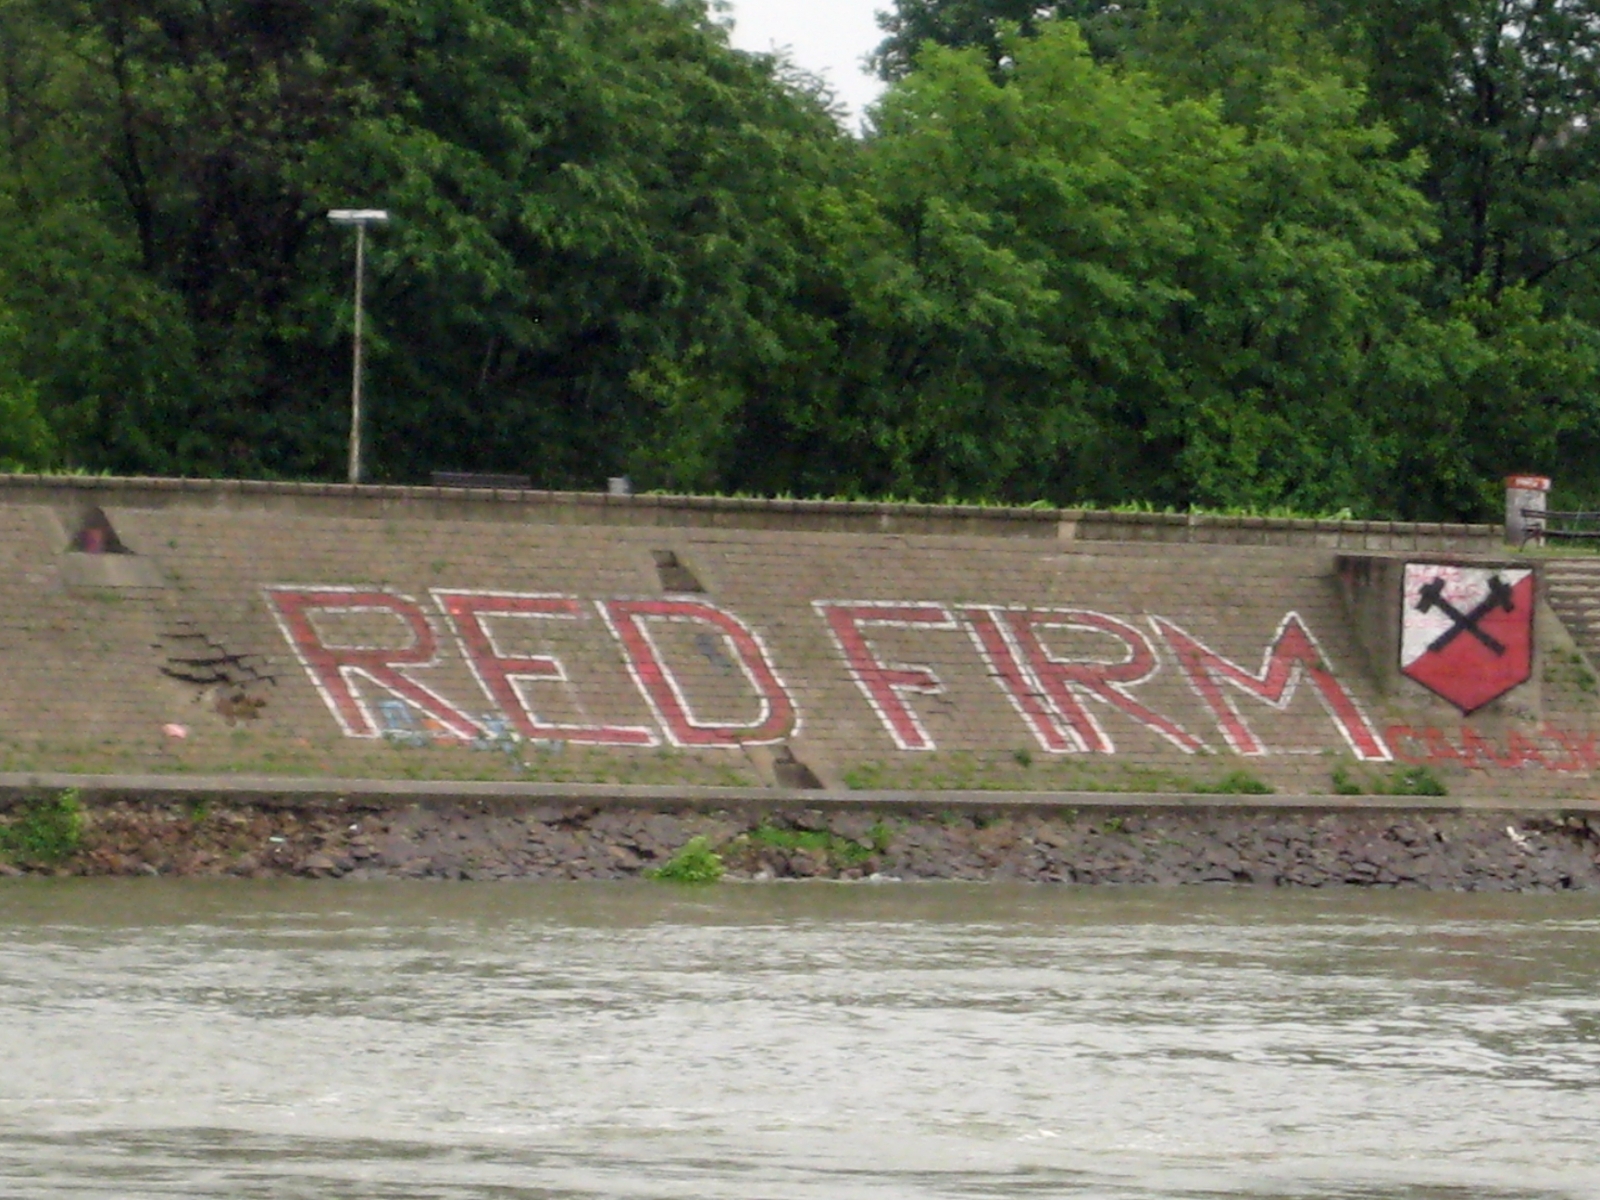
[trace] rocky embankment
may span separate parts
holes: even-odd
[[[116,802],[86,806],[75,851],[54,862],[0,862],[4,874],[143,875],[483,880],[525,879],[625,879],[661,868],[697,836],[720,856],[728,879],[936,879],[1163,885],[1202,883],[1318,887],[1334,885],[1481,890],[1549,890],[1600,888],[1600,818],[1517,816],[1495,813],[1203,809],[1108,812],[974,813],[839,811],[658,811],[573,805],[490,811],[468,805],[356,810]]]

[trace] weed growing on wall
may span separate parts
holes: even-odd
[[[847,789],[856,790],[878,790],[888,786],[890,772],[887,766],[879,762],[869,762],[844,770],[843,781]]]
[[[876,855],[886,852],[892,839],[892,830],[881,820],[874,823],[862,839],[852,839],[827,830],[814,831],[783,828],[764,821],[746,836],[751,844],[787,851],[802,850],[825,855],[830,864],[836,868],[861,866]]]
[[[1592,695],[1600,688],[1600,683],[1589,667],[1583,655],[1576,650],[1566,651],[1556,648],[1547,652],[1543,679],[1547,684],[1575,687],[1578,691]]]
[[[25,802],[10,820],[0,828],[0,853],[17,862],[41,865],[54,865],[72,856],[82,846],[83,814],[78,792],[74,788],[51,795],[39,797]]]
[[[1130,513],[1135,514],[1238,517],[1310,520],[1354,520],[1354,510],[1347,506],[1332,508],[1311,508],[1282,504],[1190,505],[1182,508],[1146,500],[1127,500],[1112,504],[1084,498],[1060,506],[1047,499],[1018,502],[994,499],[983,495],[947,495],[942,498],[918,493],[898,494],[893,492],[857,491],[834,493],[813,493],[800,497],[786,490],[764,491],[703,489],[690,493],[654,487],[642,494],[670,497],[691,495],[763,502],[775,500],[872,505],[908,505],[1015,510]]]
[[[1242,770],[1234,770],[1212,784],[1198,783],[1194,789],[1197,793],[1210,794],[1258,795],[1272,794],[1274,789],[1262,781]]]
[[[1340,765],[1331,772],[1331,783],[1333,793],[1337,795],[1362,795],[1364,790],[1360,783],[1354,778],[1346,766]]]
[[[670,859],[660,867],[647,870],[645,876],[656,881],[687,884],[710,884],[718,882],[722,878],[725,868],[721,856],[712,849],[704,836],[696,836],[689,841]]]
[[[1107,511],[1121,513],[1232,517],[1258,517],[1270,519],[1333,520],[1346,521],[1356,519],[1353,510],[1348,506],[1321,510],[1301,508],[1283,504],[1214,506],[1191,505],[1186,508],[1158,505],[1151,502],[1135,500],[1101,507],[1092,501],[1079,502],[1069,507],[1089,511]]]
[[[895,764],[872,760],[843,770],[843,785],[852,790],[1013,790],[1070,792],[1195,792],[1194,779],[1169,770],[1125,763],[1079,761],[1075,756],[1037,758],[1025,748],[1009,752],[980,755],[959,751],[930,755],[917,762]]]
[[[1444,796],[1448,794],[1448,788],[1426,765],[1415,765],[1396,770],[1387,781],[1388,786],[1383,789],[1380,794],[1407,796]]]
[[[1331,772],[1331,782],[1335,795],[1444,796],[1448,794],[1448,788],[1427,765],[1404,766],[1388,773],[1359,778],[1342,764]]]

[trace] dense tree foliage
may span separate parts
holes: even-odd
[[[1381,454],[1388,466],[1366,502],[1378,511],[1430,514],[1488,512],[1495,477],[1518,461],[1555,472],[1570,498],[1600,496],[1600,407],[1597,396],[1600,139],[1591,116],[1600,102],[1600,5],[1590,0],[1082,0],[1027,6],[1026,15],[1010,0],[902,0],[883,19],[888,35],[876,59],[886,79],[910,76],[930,46],[963,48],[984,60],[995,79],[1006,80],[1019,41],[1059,23],[1077,24],[1102,65],[1148,77],[1171,99],[1215,100],[1229,123],[1258,136],[1273,119],[1270,98],[1286,70],[1362,99],[1355,123],[1388,138],[1387,158],[1420,165],[1414,188],[1428,203],[1426,227],[1407,261],[1412,273],[1394,343],[1372,342],[1363,355],[1382,384],[1370,400],[1392,431]],[[1376,450],[1362,432],[1349,448]]]
[[[423,480],[432,468],[521,471],[547,486],[587,486],[624,471],[643,486],[789,493],[1222,505],[1439,517],[1483,515],[1504,472],[1548,468],[1576,492],[1599,495],[1600,231],[1595,0],[1033,0],[898,0],[877,63],[892,85],[864,138],[842,133],[825,93],[780,61],[737,52],[699,0],[0,0],[0,467],[62,465],[119,471],[338,478],[347,428],[352,237],[324,220],[329,207],[381,205],[396,217],[369,242],[371,469],[378,479]]]
[[[772,357],[799,249],[800,199],[842,142],[823,104],[780,81],[772,64],[733,53],[698,11],[633,0],[573,8],[511,0],[261,0],[206,4],[195,0],[9,0],[8,153],[6,295],[33,318],[31,342],[50,418],[85,465],[111,469],[296,474],[334,471],[343,435],[350,241],[322,213],[354,202],[393,208],[398,221],[373,242],[374,439],[379,472],[404,478],[434,465],[527,468],[550,484],[588,483],[633,464],[675,463],[682,483],[715,484],[707,460],[740,393],[729,381]]]

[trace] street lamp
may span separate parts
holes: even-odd
[[[363,305],[365,236],[368,225],[387,223],[389,219],[388,211],[372,209],[339,209],[328,211],[328,219],[336,225],[354,225],[357,230],[356,251],[352,391],[352,410],[349,452],[349,483],[358,484],[361,478],[361,397],[363,366]]]

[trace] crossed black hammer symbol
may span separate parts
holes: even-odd
[[[1497,574],[1488,579],[1488,595],[1468,613],[1463,613],[1443,597],[1444,578],[1437,578],[1422,587],[1416,609],[1425,613],[1437,607],[1453,621],[1452,627],[1440,634],[1428,647],[1429,651],[1437,652],[1442,650],[1463,633],[1469,633],[1497,656],[1503,655],[1507,649],[1503,643],[1479,627],[1479,623],[1496,608],[1502,608],[1507,612],[1514,611],[1513,590]]]

